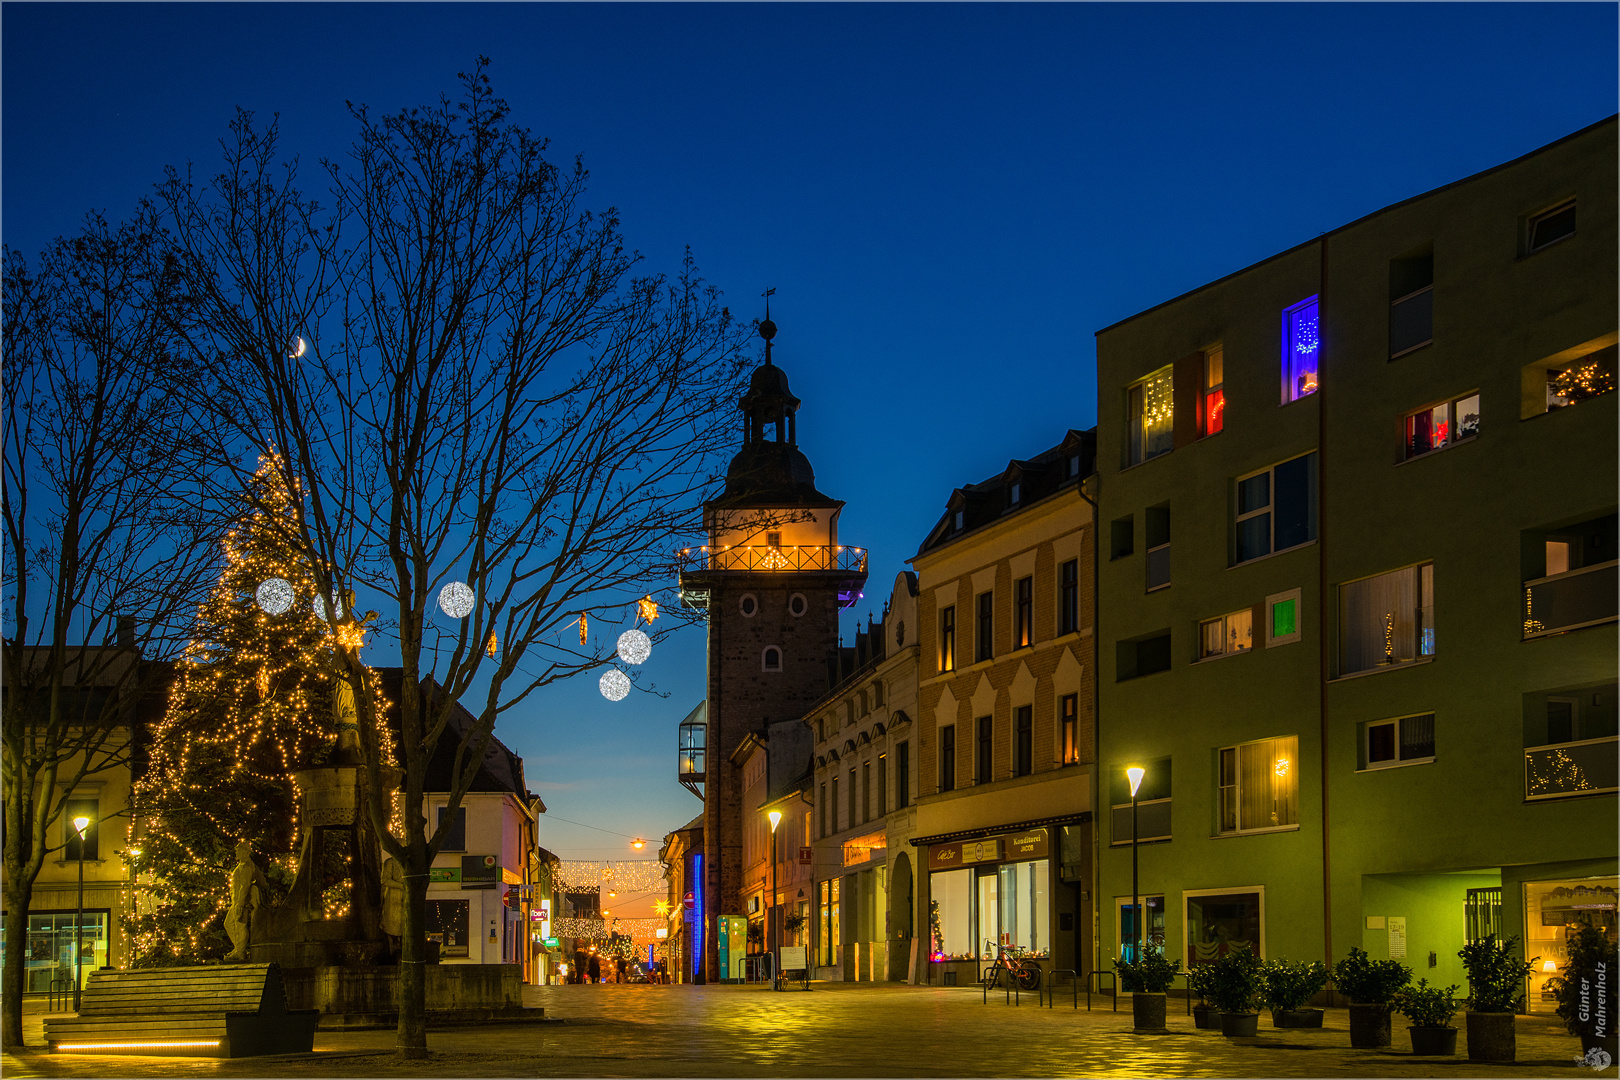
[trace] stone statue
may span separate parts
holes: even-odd
[[[395,939],[402,937],[407,893],[402,866],[396,858],[388,857],[383,864],[381,872],[382,899],[381,916],[381,927],[384,934]]]
[[[226,962],[246,962],[248,958],[253,913],[263,904],[268,883],[253,859],[253,847],[250,841],[243,840],[237,844],[235,850],[238,861],[232,872],[230,880],[231,902],[226,915],[225,928],[234,948],[225,958]]]

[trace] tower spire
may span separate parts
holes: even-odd
[[[773,366],[772,353],[772,340],[776,334],[777,328],[770,318],[769,307],[769,298],[776,291],[774,287],[768,287],[763,294],[765,301],[765,319],[759,324],[758,332],[766,343],[765,366]]]

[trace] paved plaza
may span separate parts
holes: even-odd
[[[1055,1009],[1038,1006],[1027,994],[1016,1008],[997,994],[983,1004],[978,989],[818,983],[812,991],[774,991],[756,986],[565,986],[525,988],[526,1004],[546,1009],[546,1022],[439,1029],[429,1034],[430,1060],[404,1063],[393,1056],[393,1030],[317,1034],[314,1054],[229,1060],[134,1057],[79,1057],[32,1052],[4,1055],[5,1077],[382,1077],[386,1076],[529,1077],[1173,1076],[1178,1077],[1356,1076],[1433,1077],[1606,1076],[1576,1063],[1580,1045],[1547,1017],[1519,1019],[1518,1062],[1502,1066],[1471,1065],[1464,1052],[1450,1059],[1418,1058],[1403,1052],[1407,1034],[1396,1016],[1396,1049],[1387,1052],[1350,1050],[1346,1011],[1329,1009],[1322,1031],[1274,1030],[1264,1017],[1258,1038],[1233,1040],[1194,1027],[1180,1000],[1172,999],[1167,1035],[1133,1034],[1127,1000],[1116,1013],[1105,996],[1075,1010],[1061,992]],[[42,1014],[30,1013],[25,1033],[31,1044],[42,1042]]]

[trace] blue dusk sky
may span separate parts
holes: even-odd
[[[798,434],[824,492],[847,501],[840,536],[871,551],[869,588],[845,627],[877,610],[954,487],[982,479],[1096,422],[1094,331],[1379,208],[1522,155],[1617,111],[1615,4],[709,4],[7,4],[3,5],[3,242],[31,257],[93,208],[123,217],[171,164],[211,167],[236,106],[279,116],[284,140],[312,180],[317,159],[343,155],[354,133],[346,99],[389,111],[457,92],[456,76],[483,54],[517,121],[550,138],[556,162],[583,156],[595,205],[619,208],[626,237],[653,269],[674,270],[686,245],[738,315],[759,316],[763,288],[775,286],[776,356],[803,402]],[[543,691],[496,731],[525,760],[530,785],[551,807],[541,841],[566,858],[629,858],[628,835],[658,839],[701,809],[675,781],[675,726],[702,696],[703,642],[694,629],[657,648],[646,672],[661,693],[605,703],[591,678]]]

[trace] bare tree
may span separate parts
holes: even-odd
[[[384,116],[351,105],[360,133],[347,163],[325,163],[330,207],[304,195],[279,155],[276,130],[240,113],[224,146],[226,168],[207,185],[175,172],[159,192],[170,218],[180,267],[199,308],[192,343],[229,373],[199,396],[235,422],[242,462],[278,455],[304,497],[297,529],[326,596],[348,593],[385,613],[376,623],[396,640],[405,679],[398,750],[404,810],[402,831],[389,832],[390,794],[378,770],[380,717],[355,644],[367,619],[331,607],[367,760],[369,813],[387,853],[401,862],[408,886],[397,1046],[405,1057],[425,1057],[423,912],[428,872],[446,829],[429,830],[423,811],[425,771],[443,739],[456,744],[452,811],[472,781],[498,718],[548,684],[608,664],[614,638],[651,582],[668,582],[675,548],[697,525],[697,509],[718,476],[719,452],[734,436],[722,415],[740,393],[745,332],[687,262],[673,278],[635,274],[640,256],[624,247],[616,213],[585,210],[586,171],[549,164],[545,143],[511,122],[479,62],[456,99]],[[451,618],[436,603],[442,586],[465,581],[477,600],[466,618]],[[582,644],[576,629],[581,612],[614,632]],[[458,701],[477,721],[466,728],[448,724]]]
[[[192,492],[199,468],[178,402],[167,396],[158,372],[171,362],[176,280],[148,210],[131,223],[115,226],[93,213],[78,236],[58,241],[43,254],[37,274],[13,251],[4,253],[4,363],[5,691],[0,717],[3,740],[4,884],[6,935],[0,1037],[7,1046],[22,1045],[21,1008],[30,905],[45,857],[64,845],[50,843],[73,789],[91,776],[129,767],[134,711],[164,670],[152,662],[173,654],[211,571]]]

